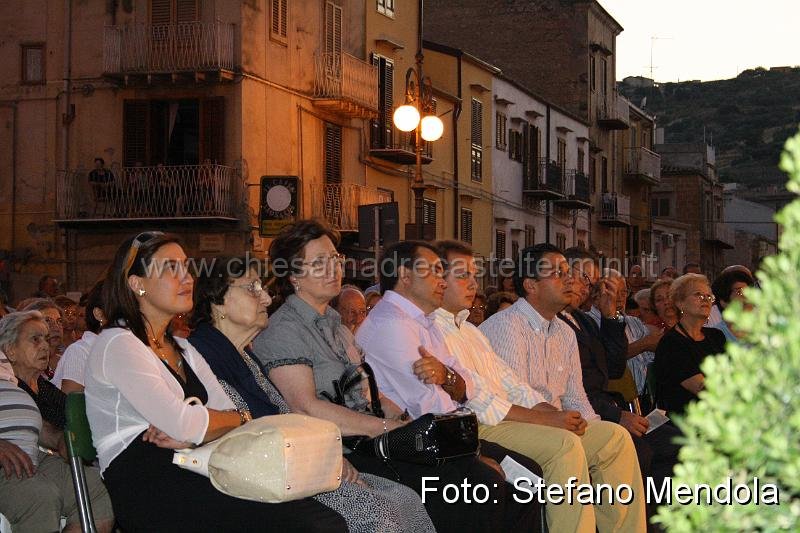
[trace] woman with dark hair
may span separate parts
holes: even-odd
[[[404,424],[403,417],[396,405],[381,396],[381,403],[387,418],[373,412],[367,386],[362,378],[350,380],[346,376],[357,375],[356,361],[363,361],[363,354],[349,329],[342,324],[339,314],[328,304],[340,292],[344,258],[337,250],[340,235],[322,222],[305,220],[284,228],[271,244],[269,254],[278,289],[286,301],[271,318],[269,326],[253,341],[254,354],[268,372],[270,378],[293,411],[337,423],[344,436],[379,436]],[[392,478],[420,493],[424,479],[435,477],[439,487],[449,483],[485,484],[496,501],[492,504],[481,505],[460,500],[453,503],[444,500],[441,490],[426,493],[425,507],[438,531],[494,531],[518,517],[522,523],[528,514],[535,515],[535,505],[511,509],[512,505],[502,477],[490,466],[472,457],[436,467],[431,467],[394,460],[387,462],[352,452],[347,459],[360,471]]]
[[[103,284],[102,280],[95,284],[88,294],[86,305],[86,321],[87,329],[79,340],[67,347],[58,364],[51,382],[66,394],[72,392],[80,392],[84,390],[84,377],[87,358],[93,344],[105,323],[105,316],[102,309],[102,290]]]
[[[236,410],[205,361],[185,339],[175,338],[168,327],[173,317],[192,309],[193,279],[188,271],[186,255],[176,239],[159,232],[146,232],[126,240],[117,251],[103,285],[103,303],[108,325],[93,344],[85,377],[87,412],[102,472],[120,525],[125,531],[261,531],[268,530],[313,531],[346,531],[344,520],[328,508],[310,499],[277,504],[266,504],[227,496],[214,488],[209,479],[172,464],[173,450],[211,441],[251,419],[249,411]],[[190,397],[199,398],[201,405],[186,402]]]
[[[706,277],[702,275],[689,273],[677,278],[670,287],[670,297],[677,309],[680,319],[674,327],[666,332],[656,348],[654,366],[656,382],[656,399],[659,406],[671,413],[682,414],[688,404],[695,400],[700,391],[704,389],[704,376],[700,367],[706,356],[725,352],[725,336],[718,329],[704,327],[715,299]]]
[[[486,305],[486,319],[487,319],[498,312],[503,310],[509,307],[515,303],[518,297],[512,290],[511,292],[503,291],[496,292],[490,296],[488,298]]]
[[[713,323],[710,317],[707,326],[721,330],[725,336],[727,341],[734,342],[738,342],[739,334],[740,333],[731,328],[731,324],[722,315],[725,309],[732,303],[738,301],[742,303],[743,307],[747,310],[752,310],[752,304],[748,303],[744,295],[745,288],[754,286],[755,280],[749,273],[742,270],[732,270],[724,272],[716,278],[711,286],[712,291],[716,299],[715,305],[719,316],[719,320]],[[714,310],[712,307],[712,315]]]
[[[238,408],[249,410],[254,417],[291,412],[249,351],[250,341],[266,327],[268,320],[267,309],[271,300],[261,283],[257,264],[248,265],[244,259],[229,258],[215,261],[213,267],[198,278],[195,285],[195,307],[192,317],[192,333],[188,339],[204,358]],[[409,488],[380,477],[358,473],[344,458],[341,487],[335,491],[317,495],[315,499],[343,515],[347,521],[350,533],[379,531],[410,532],[435,531],[419,497]]]
[[[678,320],[677,310],[671,298],[670,286],[674,282],[670,279],[666,280],[660,279],[655,282],[651,287],[649,296],[651,308],[655,314],[652,325],[664,330],[674,327]]]

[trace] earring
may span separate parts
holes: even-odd
[[[221,314],[219,318],[221,320],[223,320],[227,317],[223,314]]]
[[[293,285],[295,292],[300,292],[300,287],[298,283],[296,283]]]
[[[146,294],[146,290],[142,289],[139,289],[138,291],[138,295],[140,296],[144,296]]]

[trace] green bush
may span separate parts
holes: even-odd
[[[800,531],[800,200],[796,199],[775,217],[783,228],[778,256],[766,258],[758,275],[761,288],[748,290],[746,294],[757,310],[747,313],[737,304],[725,312],[746,335],[742,344],[728,344],[726,354],[707,358],[702,367],[706,380],[706,389],[678,423],[687,437],[673,479],[673,495],[677,484],[705,484],[714,486],[732,479],[752,486],[752,480],[757,477],[761,485],[773,484],[779,489],[780,505],[750,504],[722,505],[718,503],[663,506],[656,519],[671,532],[752,531]],[[786,143],[780,166],[790,177],[787,188],[794,193],[800,193],[800,133]]]

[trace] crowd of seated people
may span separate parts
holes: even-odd
[[[704,389],[702,362],[742,336],[721,312],[736,302],[748,309],[746,290],[756,284],[750,271],[739,265],[725,269],[712,283],[690,263],[682,276],[669,268],[648,288],[638,273],[630,286],[622,273],[601,267],[598,257],[585,250],[536,245],[522,251],[513,272],[483,294],[472,248],[459,241],[401,241],[383,250],[379,283],[365,290],[343,282],[345,257],[338,251],[339,234],[320,221],[306,220],[285,227],[269,247],[270,268],[235,257],[208,258],[211,266],[194,275],[179,239],[158,231],[143,232],[122,242],[103,276],[79,302],[43,290],[0,317],[0,510],[15,531],[80,530],[64,442],[65,393],[84,392],[98,463],[86,471],[97,530],[152,531],[247,531],[279,529],[290,531],[541,531],[596,531],[645,531],[650,510],[643,499],[647,476],[659,481],[670,474],[677,460],[679,430],[671,422],[651,432],[646,411],[656,407],[681,415]],[[343,436],[379,437],[427,413],[444,413],[465,408],[477,415],[480,455],[435,466],[379,459],[345,447],[339,489],[284,503],[263,503],[232,497],[217,490],[207,478],[172,464],[173,451],[212,441],[253,419],[295,412],[335,423]],[[553,485],[603,483],[628,486],[637,496],[627,505],[545,505],[525,499],[500,464],[507,456]],[[488,487],[488,503],[449,500],[442,488],[463,483]],[[373,373],[379,393],[374,399],[363,368]],[[619,390],[625,380],[637,398],[635,406]]]

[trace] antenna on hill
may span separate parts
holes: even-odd
[[[650,57],[650,63],[649,67],[650,73],[650,79],[654,80],[654,72],[653,74],[654,69],[658,68],[653,65],[653,56],[654,44],[656,40],[672,40],[672,37],[665,37],[651,36]]]

